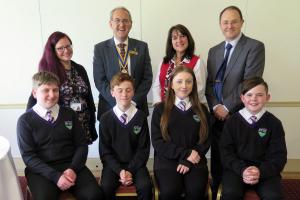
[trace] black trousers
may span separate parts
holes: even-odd
[[[140,169],[133,175],[133,184],[135,185],[137,192],[138,196],[138,200],[152,200],[153,195],[152,192],[152,185],[150,175],[148,169],[144,167]],[[106,200],[112,200],[116,199],[115,194],[115,192],[120,185],[121,184],[119,181],[120,177],[108,167],[104,167],[102,171],[101,184],[101,186]]]
[[[76,180],[75,185],[68,190],[75,195],[76,199],[85,200],[99,200],[103,199],[102,191],[97,182],[95,178],[91,172],[86,166],[78,172]],[[26,174],[27,181],[34,200],[58,200],[59,196],[62,191],[57,187],[56,183],[55,183],[41,175],[33,173],[28,170]],[[65,169],[62,165],[61,167]],[[60,170],[63,171],[65,170]]]
[[[252,186],[244,183],[241,176],[234,173],[234,172],[225,170],[223,174],[222,185],[223,188],[222,193],[222,200],[242,200],[244,196],[245,190],[250,188],[255,190],[261,199],[266,200],[282,200],[283,198],[281,183],[281,179],[280,175],[266,179],[261,179],[257,184]]]
[[[184,191],[185,195],[185,200],[204,200],[205,198],[206,191],[208,179],[208,169],[206,164],[202,164],[197,167],[192,167],[187,174],[183,175],[177,172],[176,169],[163,169],[154,171],[156,180],[160,191],[159,198],[161,200],[178,200],[183,198],[181,196]]]
[[[213,116],[214,120],[212,127],[211,149],[211,170],[212,182],[211,187],[213,195],[213,198],[214,200],[214,196],[217,194],[218,188],[221,182],[222,178],[222,173],[223,169],[221,161],[220,151],[219,147],[220,137],[222,133],[223,127],[225,122],[217,119]]]

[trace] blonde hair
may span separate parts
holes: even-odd
[[[32,86],[35,90],[36,89],[40,86],[44,84],[56,84],[58,87],[60,84],[60,82],[58,76],[51,72],[43,71],[41,71],[33,75],[32,80]]]

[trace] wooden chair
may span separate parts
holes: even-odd
[[[151,175],[154,188],[154,200],[159,200],[159,189],[154,176],[153,174]],[[212,198],[212,193],[209,183],[209,182],[208,180],[207,187],[207,193],[206,191],[207,200],[211,200]],[[183,194],[180,196],[184,197],[185,195],[185,193],[181,193]]]
[[[250,189],[248,189],[247,191],[246,189],[243,200],[260,200],[260,198],[254,190]],[[222,189],[222,185],[220,185],[217,196],[217,200],[220,200],[221,199]]]

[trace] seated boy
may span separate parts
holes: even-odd
[[[100,200],[102,197],[102,191],[93,175],[85,165],[87,157],[88,149],[82,128],[79,123],[75,112],[68,108],[61,107],[57,104],[59,97],[59,80],[57,76],[49,72],[39,72],[33,76],[33,85],[32,94],[37,100],[37,104],[25,113],[18,119],[17,128],[17,135],[19,148],[24,162],[26,166],[25,173],[28,183],[31,192],[34,200],[53,200],[58,199],[61,191],[70,190],[76,198],[81,200],[86,199]]]
[[[261,77],[255,77],[244,81],[242,85],[241,94],[241,99],[245,107],[238,112],[231,116],[225,124],[221,138],[220,149],[223,166],[224,166],[222,200],[228,200],[243,199],[244,193],[247,188],[251,188],[255,190],[262,200],[276,200],[283,199],[281,184],[281,173],[287,161],[287,152],[285,139],[285,135],[281,121],[272,114],[266,110],[265,105],[270,98],[268,91],[268,85]]]
[[[128,74],[122,73],[117,73],[112,79],[110,83],[111,93],[116,100],[116,105],[110,110],[101,116],[100,121],[101,126],[99,147],[100,157],[103,164],[103,169],[101,179],[101,185],[104,193],[105,199],[110,200],[115,199],[115,191],[121,185],[128,186],[134,184],[137,190],[138,199],[148,200],[152,200],[152,188],[150,176],[146,164],[149,156],[150,146],[149,130],[146,115],[135,107],[131,102],[134,95],[134,83],[132,78]]]

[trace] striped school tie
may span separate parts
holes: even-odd
[[[252,123],[250,124],[253,124],[257,122],[257,117],[255,116],[251,116],[250,119]]]
[[[184,101],[180,101],[178,105],[181,110],[184,111],[186,110],[186,102]]]
[[[49,109],[46,113],[46,117],[47,121],[53,123],[54,121],[54,117],[52,115],[52,111],[50,110]]]
[[[127,118],[127,114],[125,113],[123,113],[120,118],[120,121],[124,124],[126,124]]]

